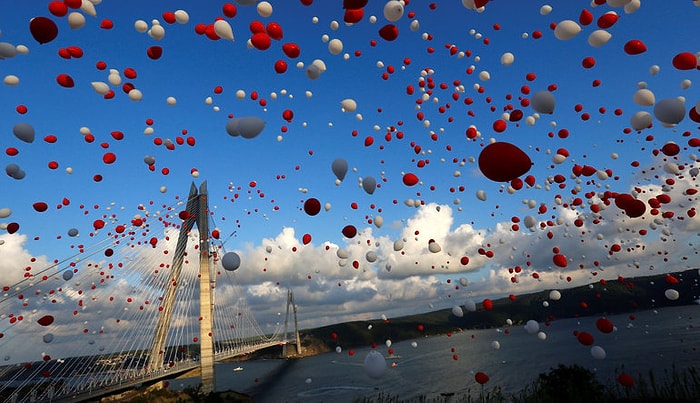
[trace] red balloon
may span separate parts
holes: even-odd
[[[469,262],[469,258],[467,256],[463,256],[460,260],[460,263],[463,265],[467,265]]]
[[[38,43],[42,44],[50,42],[56,38],[58,34],[58,28],[54,21],[48,18],[44,17],[36,17],[31,19],[29,28],[31,33],[34,38]]]
[[[147,56],[151,59],[155,60],[159,59],[162,55],[163,50],[162,47],[158,46],[152,46],[147,49]]]
[[[412,186],[416,185],[419,181],[419,179],[415,174],[411,173],[406,173],[403,177],[403,183],[407,186]]]
[[[606,334],[610,333],[614,331],[614,326],[612,322],[606,318],[599,318],[596,322],[596,326],[599,331]]]
[[[108,30],[113,28],[113,26],[114,26],[112,21],[108,19],[103,19],[100,24],[100,28]]]
[[[597,22],[598,27],[602,29],[606,29],[612,26],[616,23],[619,18],[619,16],[614,12],[608,12],[599,17],[599,18]]]
[[[282,116],[285,121],[290,122],[293,120],[294,114],[292,110],[287,109],[283,111]]]
[[[37,202],[33,204],[33,206],[34,210],[38,212],[45,212],[48,208],[48,207],[47,203],[43,202]]]
[[[50,315],[45,315],[37,320],[37,323],[41,325],[42,326],[47,326],[51,325],[54,321],[54,317]]]
[[[230,3],[227,3],[223,5],[223,10],[222,8],[223,13],[226,17],[231,18],[235,17],[237,14],[237,9],[235,5]]]
[[[486,374],[482,372],[477,372],[474,377],[475,377],[476,382],[482,385],[487,383],[489,380],[490,379],[487,374]]]
[[[52,1],[48,6],[49,12],[53,15],[57,17],[62,17],[66,15],[68,11],[68,7],[66,5],[63,1]]]
[[[303,244],[306,245],[310,243],[312,239],[311,235],[307,233],[308,234],[304,234],[302,240]]]
[[[254,34],[251,38],[251,42],[256,49],[260,50],[264,50],[268,49],[271,45],[271,41],[270,37],[267,33],[263,32],[259,32]]]
[[[12,234],[18,231],[20,227],[20,226],[18,223],[14,222],[7,224],[6,230],[8,234]]]
[[[553,262],[556,266],[564,268],[567,267],[568,264],[566,256],[565,256],[561,254],[557,254],[553,256]]]
[[[321,204],[318,199],[314,198],[308,198],[304,203],[304,210],[308,215],[313,216],[317,215],[320,212],[321,208]]]
[[[626,373],[621,373],[617,378],[617,382],[622,385],[629,388],[633,386],[634,384],[634,378],[630,375]]]
[[[485,310],[489,311],[492,310],[493,306],[493,301],[487,298],[482,301],[482,304]]]
[[[67,88],[71,88],[75,85],[73,80],[72,77],[67,74],[59,74],[56,79],[57,83],[63,87]]]
[[[283,33],[282,28],[279,23],[273,22],[271,22],[267,24],[266,29],[267,34],[273,39],[276,40],[281,40],[283,36]]]
[[[694,54],[689,52],[683,52],[678,54],[673,58],[672,63],[674,67],[680,70],[691,70],[696,68],[698,64],[698,60]]]
[[[631,218],[636,218],[641,216],[645,213],[646,209],[646,205],[643,201],[636,199],[630,201],[625,205],[624,210],[627,215]]]
[[[300,49],[298,45],[294,43],[287,43],[282,46],[282,49],[286,56],[293,59],[299,57],[300,53]]]
[[[593,16],[591,12],[587,9],[583,9],[580,14],[579,19],[579,23],[582,25],[586,26],[591,24],[593,20]]]
[[[508,182],[524,174],[529,171],[532,164],[531,160],[523,151],[513,144],[505,142],[495,142],[485,147],[480,154],[478,162],[480,170],[487,178],[497,182]]]
[[[364,16],[364,9],[360,8],[361,9],[346,9],[344,15],[344,22],[349,23],[357,23],[361,21]]]
[[[256,20],[254,20],[249,24],[249,28],[252,34],[261,33],[265,33],[265,26],[260,21]]]
[[[346,225],[342,230],[343,235],[347,237],[348,238],[352,238],[356,236],[357,234],[357,229],[352,225]]]
[[[587,346],[592,345],[593,345],[594,341],[594,340],[593,336],[589,333],[584,331],[585,332],[580,332],[577,336],[578,341],[582,344]]]
[[[100,229],[104,227],[105,223],[103,220],[99,219],[93,222],[93,226],[95,230],[96,230]]]
[[[116,160],[116,156],[115,154],[111,152],[108,152],[103,155],[103,162],[106,164],[111,164],[115,162]]]
[[[642,41],[638,40],[629,40],[624,46],[624,51],[628,54],[633,55],[637,55],[643,53],[647,50],[646,46]]]
[[[344,0],[343,3],[343,8],[346,9],[354,9],[363,8],[368,2],[368,0]]]
[[[70,8],[76,9],[80,8],[82,4],[82,0],[64,0],[64,3]]]
[[[675,143],[671,142],[667,142],[661,149],[661,150],[665,155],[669,156],[673,156],[677,155],[680,151],[680,147]]]
[[[398,36],[398,29],[395,25],[391,24],[387,24],[380,29],[379,32],[380,37],[387,41],[391,41],[395,40]]]
[[[277,60],[274,65],[275,72],[279,74],[282,74],[286,72],[288,67],[287,63],[283,60]]]

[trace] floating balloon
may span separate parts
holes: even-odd
[[[549,294],[549,299],[554,300],[552,301],[557,301],[561,299],[561,295],[560,291],[556,290],[551,290]]]
[[[5,42],[0,42],[0,60],[7,58],[11,58],[15,56],[16,56],[17,52],[16,47],[13,45],[9,43]]]
[[[332,171],[338,180],[342,181],[345,177],[348,170],[348,164],[346,160],[341,158],[333,160],[331,167]]]
[[[357,104],[355,100],[351,99],[345,99],[341,101],[341,106],[344,112],[355,112],[357,107]]]
[[[564,20],[557,24],[554,31],[554,34],[557,39],[563,40],[567,40],[571,39],[577,35],[581,32],[581,28],[577,22],[570,20]]]
[[[69,281],[73,277],[74,273],[73,270],[68,269],[63,272],[62,277],[65,281]]]
[[[680,295],[678,291],[674,289],[669,289],[665,290],[664,294],[667,299],[671,301],[674,301],[679,299]]]
[[[429,242],[428,247],[429,251],[432,253],[437,253],[441,251],[441,248],[439,244],[435,241],[431,239]]]
[[[23,123],[18,123],[14,125],[13,130],[13,134],[19,139],[24,142],[29,143],[33,142],[35,138],[35,130],[30,124],[21,122]]]
[[[526,154],[516,146],[510,143],[504,142],[495,142],[487,146],[482,150],[478,160],[479,170],[489,179],[498,182],[507,182],[519,177],[530,170],[532,163],[527,154]]]
[[[525,325],[524,328],[528,334],[534,334],[538,332],[539,330],[539,324],[537,321],[533,320],[528,320]]]
[[[362,186],[366,193],[371,194],[369,195],[373,194],[376,189],[377,185],[375,178],[371,176],[368,176],[362,179]]]
[[[352,225],[347,225],[342,229],[342,234],[346,237],[348,238],[352,238],[356,236],[357,234],[357,229]]]
[[[507,52],[502,55],[500,60],[501,64],[505,66],[509,66],[513,63],[515,58],[512,52]]]
[[[378,258],[376,252],[372,251],[368,251],[365,256],[366,260],[370,263],[372,263],[376,262],[377,258]]]
[[[251,116],[253,117],[241,117],[232,119],[227,123],[226,128],[227,133],[232,136],[240,136],[244,138],[249,139],[256,137],[261,133],[265,126],[265,121],[257,117]]]
[[[595,359],[601,360],[606,358],[606,352],[602,347],[598,346],[593,346],[590,351],[591,355]]]
[[[612,322],[609,319],[605,318],[599,318],[596,322],[596,328],[602,333],[607,333],[605,334],[612,333],[614,330],[614,326]]]
[[[634,130],[642,130],[648,128],[652,125],[652,119],[653,119],[651,114],[645,111],[639,111],[632,116],[630,120],[631,125]]]
[[[30,20],[30,26],[29,26],[31,34],[38,43],[42,44],[50,42],[56,38],[58,34],[58,28],[56,24],[51,19],[44,17],[35,17]]]
[[[476,382],[482,385],[486,384],[489,380],[490,379],[487,374],[486,374],[482,372],[477,372],[474,377],[475,377]]]
[[[404,7],[401,1],[395,0],[389,0],[385,5],[383,11],[384,16],[388,21],[395,22],[399,20],[403,16],[404,12]]]
[[[675,68],[681,70],[691,70],[695,69],[698,65],[698,60],[695,54],[688,52],[683,52],[673,56],[672,63]]]
[[[599,47],[604,45],[611,39],[612,35],[608,31],[602,30],[596,30],[589,35],[588,40],[589,45],[595,47]]]
[[[683,120],[686,113],[685,102],[677,98],[668,98],[657,102],[654,107],[654,116],[663,123],[670,124],[676,124]]]
[[[470,299],[469,299],[465,302],[464,306],[467,311],[471,312],[475,312],[476,310],[476,303],[474,300]]]
[[[382,354],[375,350],[371,350],[367,355],[364,360],[364,369],[366,374],[372,378],[379,378],[383,376],[386,371],[387,367],[386,360]]]
[[[396,240],[393,244],[393,250],[398,252],[402,250],[404,246],[404,242],[401,240]]]
[[[304,203],[304,210],[308,215],[313,216],[317,215],[320,212],[321,206],[320,202],[315,198],[308,198]]]
[[[231,25],[225,20],[216,20],[214,24],[214,30],[217,35],[221,38],[229,40],[234,42],[234,36]]]
[[[42,336],[42,341],[45,343],[51,343],[54,339],[54,335],[50,333],[48,333]]]
[[[230,271],[234,271],[240,267],[241,261],[240,256],[235,252],[228,252],[224,254],[221,260],[221,263],[225,270]]]
[[[461,306],[453,306],[451,311],[454,316],[457,317],[463,317],[464,313]]]
[[[637,105],[644,106],[652,106],[655,102],[655,98],[654,94],[650,89],[643,88],[636,91],[633,96],[633,100]]]
[[[46,315],[37,320],[37,323],[42,326],[47,326],[51,325],[54,321],[54,317],[50,315]]]
[[[384,221],[382,217],[378,215],[374,217],[374,223],[377,228],[381,228],[383,224]]]
[[[532,96],[531,103],[532,108],[539,113],[548,114],[553,114],[555,107],[555,97],[551,92],[542,90],[544,91],[539,91]]]

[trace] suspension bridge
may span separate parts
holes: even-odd
[[[292,292],[279,290],[276,301],[286,304],[283,323],[279,321],[265,330],[258,324],[246,301],[245,291],[237,285],[235,269],[221,267],[221,258],[226,252],[217,230],[210,231],[211,213],[208,206],[206,181],[197,188],[193,182],[187,199],[171,207],[163,206],[166,213],[143,212],[124,224],[115,216],[106,216],[101,225],[96,221],[95,228],[112,228],[101,241],[98,232],[89,234],[96,241],[92,246],[76,245],[77,253],[66,260],[50,262],[45,268],[31,268],[31,275],[11,286],[4,286],[0,301],[0,352],[5,362],[0,361],[0,400],[11,402],[39,402],[84,401],[140,386],[195,373],[201,376],[202,393],[215,391],[215,362],[246,355],[272,346],[282,346],[282,356],[286,355],[287,344],[295,344],[298,355],[301,348],[297,326],[296,309]],[[29,351],[41,359],[18,361],[14,354],[25,354]],[[164,227],[164,234],[159,238],[152,227]],[[293,319],[294,332],[290,338],[290,315]]]

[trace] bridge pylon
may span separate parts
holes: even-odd
[[[148,363],[148,369],[152,371],[162,368],[165,364],[165,346],[170,325],[184,259],[189,234],[196,223],[199,231],[199,248],[200,324],[200,334],[199,339],[202,392],[207,393],[215,391],[213,332],[213,299],[214,277],[210,271],[209,258],[208,197],[206,181],[201,184],[199,189],[192,183],[186,205],[186,210],[189,216],[182,224],[178,237],[172,265],[172,277],[165,291],[161,310],[156,326]]]
[[[297,307],[294,300],[293,292],[288,288],[286,311],[284,329],[284,338],[286,339],[288,335],[288,324],[290,312],[290,305],[292,308],[293,314],[294,326],[296,349],[296,354],[301,356],[301,348],[300,335],[298,330],[297,317]],[[283,344],[282,356],[286,358],[287,348],[287,343]]]

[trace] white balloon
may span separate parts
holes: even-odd
[[[593,346],[590,351],[593,358],[596,359],[601,360],[606,358],[606,352],[602,347],[598,346]]]
[[[271,16],[273,12],[273,8],[271,4],[269,2],[265,1],[261,1],[261,2],[257,4],[257,11],[260,16],[264,18],[270,17]]]
[[[487,197],[486,192],[483,190],[478,190],[476,193],[476,197],[480,200],[482,201],[486,201]]]
[[[367,355],[364,360],[364,367],[366,374],[372,378],[379,378],[383,376],[386,371],[387,367],[386,360],[382,354],[375,350],[371,350]]]
[[[389,21],[394,22],[399,20],[403,16],[404,12],[404,7],[402,2],[397,0],[389,0],[385,5],[383,11],[384,17]]]
[[[476,310],[476,304],[474,300],[470,299],[469,299],[465,302],[464,306],[467,311],[471,312],[475,312]]]
[[[365,256],[366,260],[370,263],[373,263],[377,260],[377,256],[376,252],[372,251],[368,251]]]
[[[78,29],[82,28],[85,24],[86,21],[84,15],[78,12],[71,12],[68,16],[68,23],[70,28],[73,29]]]
[[[501,57],[500,61],[502,65],[507,66],[511,65],[514,61],[514,57],[513,53],[509,52],[505,52]]]
[[[239,268],[241,263],[241,259],[239,255],[235,252],[226,252],[221,259],[221,263],[225,270],[230,271],[234,271]]]
[[[545,332],[539,331],[537,335],[538,339],[543,340],[543,341],[547,339],[547,334]]]
[[[556,290],[551,290],[549,294],[549,298],[554,301],[557,301],[561,299],[561,295],[560,291]]]
[[[20,81],[18,77],[15,75],[8,75],[4,77],[3,82],[5,84],[9,86],[14,86],[18,85]]]
[[[136,31],[140,33],[144,33],[148,31],[148,25],[146,21],[142,20],[136,20],[134,24],[134,27]]]
[[[592,32],[588,37],[588,41],[589,45],[595,47],[599,47],[604,45],[611,39],[612,35],[608,31],[600,29]]]
[[[107,83],[101,82],[92,82],[91,84],[94,91],[99,94],[103,95],[107,94],[110,90],[109,86]]]
[[[418,345],[417,342],[413,341],[412,343],[411,341],[411,347],[413,348],[417,348]]]
[[[404,246],[404,244],[402,240],[396,240],[393,245],[393,247],[394,251],[398,251],[397,252],[402,250]]]
[[[431,253],[437,253],[441,251],[441,247],[440,246],[437,242],[433,241],[428,243],[428,248]]]
[[[0,219],[9,217],[12,213],[11,209],[9,208],[0,208]]]
[[[188,13],[184,10],[176,10],[174,13],[176,20],[179,24],[185,24],[189,22],[189,17]]]
[[[534,110],[539,113],[547,114],[551,114],[554,112],[555,106],[556,101],[554,96],[551,92],[544,90],[539,91],[533,95],[531,101],[531,105]]]
[[[528,320],[525,325],[524,328],[528,334],[534,334],[538,332],[539,330],[539,324],[537,321],[533,320]]]
[[[341,108],[342,108],[344,112],[355,112],[357,108],[357,104],[355,100],[353,99],[349,99],[349,98],[341,101]]]
[[[552,6],[550,5],[543,5],[540,9],[540,14],[544,16],[550,14],[552,10]]]
[[[234,40],[234,36],[231,25],[225,20],[221,19],[214,22],[214,30],[217,35],[223,39],[226,39],[232,41]]]
[[[656,118],[663,123],[670,124],[676,124],[683,120],[686,114],[685,102],[678,98],[667,98],[656,103],[653,111]]]
[[[141,91],[137,89],[133,89],[129,91],[128,96],[132,101],[141,101],[143,96]]]
[[[645,111],[639,111],[632,116],[630,121],[631,125],[634,130],[642,130],[648,128],[652,123],[652,118],[651,114]]]
[[[501,346],[499,341],[495,340],[491,342],[491,347],[495,350],[499,350]]]
[[[457,305],[455,306],[453,306],[451,311],[454,316],[459,317],[463,317],[464,313],[461,307]]]
[[[339,248],[336,253],[337,257],[341,259],[347,259],[349,255],[347,250],[340,248]]]
[[[555,38],[562,40],[567,40],[571,39],[577,35],[581,32],[581,28],[578,23],[572,20],[563,20],[556,25],[554,32]]]
[[[331,54],[336,55],[340,54],[343,50],[343,43],[341,40],[337,39],[333,39],[329,41],[328,45],[328,49]]]
[[[655,102],[655,98],[654,94],[650,89],[643,88],[636,91],[633,96],[633,100],[637,105],[642,106],[652,106]]]
[[[383,224],[384,221],[382,217],[380,216],[375,216],[373,220],[374,223],[377,228],[381,228]]]
[[[673,301],[677,300],[678,299],[680,295],[678,291],[674,289],[667,289],[664,294],[667,299]]]
[[[148,29],[148,33],[153,39],[158,40],[162,40],[165,35],[165,30],[163,26],[159,25],[153,25],[149,31]]]

